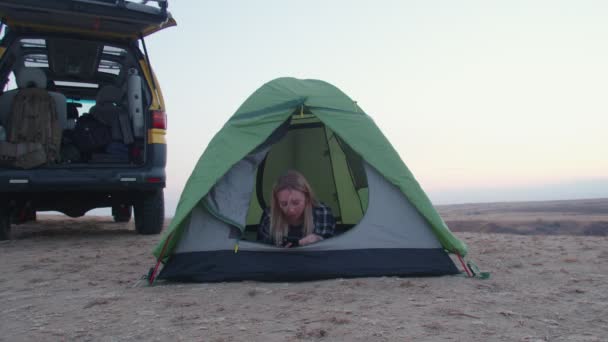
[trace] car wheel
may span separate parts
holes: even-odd
[[[132,206],[130,205],[118,205],[120,206],[116,206],[112,207],[112,215],[114,219],[115,222],[129,222],[132,216]]]
[[[134,204],[135,226],[137,233],[147,235],[160,233],[162,229],[164,221],[164,199],[163,190],[159,190],[154,192],[145,194]]]
[[[10,233],[11,227],[10,223],[11,219],[9,212],[7,208],[0,208],[0,240],[9,240],[10,238]]]

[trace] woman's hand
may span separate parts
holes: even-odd
[[[320,236],[316,234],[310,234],[299,240],[299,245],[302,246],[310,244],[323,240],[324,239]]]

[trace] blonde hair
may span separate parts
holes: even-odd
[[[270,233],[274,240],[274,243],[278,246],[282,245],[283,238],[287,236],[289,227],[288,223],[279,205],[277,196],[279,192],[286,189],[300,191],[305,195],[305,207],[303,213],[303,237],[313,233],[314,229],[313,210],[313,206],[317,206],[317,201],[310,185],[302,174],[294,170],[289,170],[276,180],[276,182],[273,187],[272,194],[272,200],[270,208]]]

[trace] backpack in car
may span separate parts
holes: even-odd
[[[121,142],[128,145],[134,142],[133,131],[128,114],[121,106],[117,106],[111,103],[102,103],[91,108],[90,114],[99,121],[105,124],[110,128],[112,140],[117,142]]]
[[[9,117],[9,128],[8,141],[15,144],[32,143],[37,143],[41,144],[46,155],[46,163],[57,162],[60,158],[60,152],[62,133],[62,129],[59,122],[54,100],[45,89],[27,88],[18,91],[14,98]],[[30,164],[27,160],[25,164]]]
[[[111,128],[98,120],[94,116],[87,114],[80,117],[76,123],[72,138],[74,143],[81,152],[92,152],[103,148],[112,141]]]

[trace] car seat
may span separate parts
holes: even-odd
[[[18,88],[6,92],[0,96],[0,124],[6,128],[14,97],[20,89],[24,89],[29,87],[45,89],[47,88],[47,79],[46,75],[42,69],[29,67],[24,67],[15,71],[16,85],[17,83]],[[56,92],[48,91],[49,94],[54,100],[59,123],[62,129],[66,129],[67,117],[66,98],[63,94]]]
[[[123,97],[123,91],[118,87],[111,85],[106,85],[100,89],[96,97],[96,105],[90,109],[90,113],[93,117],[111,128],[112,136],[112,140],[124,143],[125,144],[130,144],[134,141],[132,128],[129,119],[128,114],[121,105]]]

